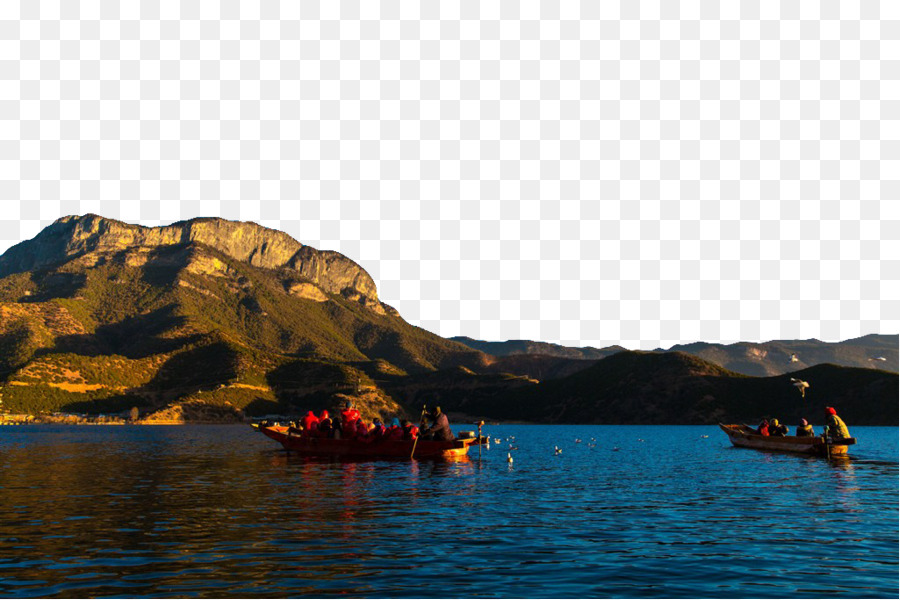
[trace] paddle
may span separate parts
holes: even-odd
[[[425,415],[427,409],[427,405],[423,405],[423,409],[422,414],[420,418],[420,426],[424,423]],[[417,435],[414,441],[414,444],[409,458],[413,458],[413,457],[419,437],[419,435]]]

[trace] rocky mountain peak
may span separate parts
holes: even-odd
[[[366,271],[356,263],[338,252],[318,250],[297,241],[287,234],[250,222],[240,222],[217,218],[197,218],[158,227],[148,227],[126,223],[92,214],[62,217],[39,233],[36,237],[12,247],[0,257],[0,276],[53,267],[90,254],[115,254],[140,248],[151,249],[167,246],[202,244],[237,260],[259,268],[291,270],[328,293],[342,294],[380,312],[396,312],[378,301],[375,283]]]

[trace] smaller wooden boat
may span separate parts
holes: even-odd
[[[263,423],[252,425],[260,432],[281,443],[286,450],[309,456],[334,456],[384,458],[449,459],[458,459],[466,456],[470,446],[479,443],[479,438],[458,439],[449,441],[420,440],[416,443],[406,440],[388,440],[364,441],[353,439],[339,439],[304,436],[296,429],[276,424],[272,425]]]
[[[856,443],[856,438],[838,438],[783,436],[762,436],[755,429],[744,424],[720,424],[720,427],[728,436],[732,443],[736,446],[767,450],[792,452],[830,457],[847,455],[847,447]]]

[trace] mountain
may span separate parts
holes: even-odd
[[[143,415],[201,403],[223,405],[228,410],[258,413],[290,411],[292,407],[333,408],[332,396],[337,393],[375,394],[368,403],[400,415],[404,409],[382,392],[362,366],[377,360],[383,371],[412,373],[462,365],[479,366],[486,360],[481,353],[406,323],[395,310],[380,301],[372,278],[358,264],[340,254],[306,247],[285,234],[253,224],[200,218],[153,229],[88,215],[59,219],[33,239],[16,245],[0,257],[0,397],[6,410],[26,412],[48,411],[111,412],[138,406]]]
[[[0,413],[138,413],[143,422],[217,421],[269,414],[297,415],[308,410],[335,409],[352,398],[365,417],[418,416],[423,404],[439,404],[454,416],[560,423],[707,423],[719,420],[755,420],[766,415],[815,418],[825,404],[835,405],[849,424],[897,424],[897,373],[874,367],[895,368],[898,336],[873,336],[831,345],[816,341],[729,345],[693,344],[669,351],[631,352],[618,347],[569,349],[553,344],[517,341],[497,345],[445,339],[412,325],[379,299],[374,281],[357,263],[338,253],[318,250],[258,224],[203,218],[151,229],[87,214],[60,219],[29,240],[12,247],[0,257]],[[834,362],[857,360],[855,367],[795,362],[791,375],[810,381],[804,400],[785,374],[770,373],[791,351],[803,361],[829,357]],[[753,377],[735,371],[744,361],[758,369]]]
[[[872,334],[862,337],[835,343],[823,342],[815,339],[805,340],[779,340],[760,343],[741,342],[729,344],[698,342],[673,346],[667,350],[657,348],[656,352],[682,352],[694,355],[738,373],[757,376],[771,376],[799,371],[807,367],[826,363],[844,366],[879,369],[898,372],[900,361],[900,336]],[[512,340],[504,342],[487,342],[464,337],[454,337],[453,340],[491,355],[507,357],[528,355],[583,360],[597,360],[625,349],[619,346],[612,346],[602,349],[590,348],[576,348],[547,343],[522,340]]]
[[[810,384],[803,397],[788,376],[754,377],[734,372],[684,352],[646,352],[624,351],[594,363],[587,368],[566,377],[540,382],[532,380],[517,390],[487,395],[477,407],[484,418],[507,418],[511,414],[524,421],[558,423],[712,424],[718,422],[757,422],[763,417],[776,417],[788,423],[797,423],[802,416],[817,424],[823,423],[824,406],[833,406],[850,425],[898,425],[898,375],[887,371],[822,364],[790,374]],[[448,385],[440,391],[450,411],[459,408]]]
[[[743,342],[726,345],[701,342],[671,347],[668,351],[681,351],[695,355],[735,371],[751,375],[770,376],[798,371],[807,367],[827,363],[851,367],[883,369],[898,372],[900,336],[871,334],[863,337],[834,343],[824,342],[815,339],[803,340],[778,340],[761,343],[751,343]]]
[[[502,342],[483,341],[464,336],[457,336],[450,339],[464,344],[472,348],[497,357],[527,354],[528,355],[543,355],[563,358],[597,360],[626,349],[620,346],[611,346],[600,349],[591,347],[575,348],[551,343],[525,340],[510,340]]]

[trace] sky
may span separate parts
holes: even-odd
[[[725,342],[816,338],[828,341],[900,331],[900,83],[900,4],[887,2],[841,3],[583,1],[414,2],[393,1],[141,3],[12,0],[0,4],[0,253],[63,216],[90,213],[151,227],[205,215],[252,222],[287,232],[305,245],[342,252],[372,274],[382,300],[398,309],[406,320],[445,337],[461,335],[484,340],[532,339],[577,346],[654,348],[695,341]]]

